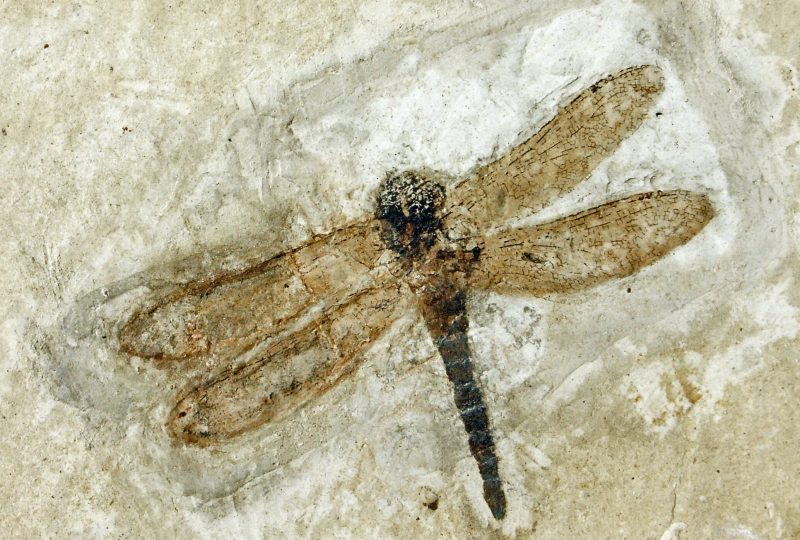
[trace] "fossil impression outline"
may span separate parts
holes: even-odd
[[[628,277],[694,237],[715,215],[707,195],[683,190],[643,192],[614,200],[591,209],[531,227],[501,228],[510,218],[539,210],[577,186],[644,121],[663,86],[663,76],[657,66],[634,66],[602,79],[573,98],[533,136],[456,183],[446,197],[444,186],[454,180],[440,173],[422,170],[388,174],[381,186],[375,216],[311,239],[305,244],[239,271],[202,278],[158,296],[121,324],[119,346],[126,354],[165,362],[215,356],[226,367],[181,390],[165,424],[176,441],[203,446],[216,444],[288,415],[356,370],[366,349],[400,315],[417,306],[443,361],[483,484],[484,498],[496,520],[505,517],[506,503],[486,403],[474,375],[465,298],[471,289],[537,297],[577,291],[614,278]]]

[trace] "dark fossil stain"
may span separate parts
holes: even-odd
[[[384,239],[388,247],[400,254],[411,268],[409,282],[417,294],[422,314],[432,338],[444,362],[446,372],[453,385],[454,399],[467,433],[470,451],[477,462],[483,483],[484,497],[495,519],[503,519],[506,509],[506,503],[498,468],[498,462],[483,394],[475,378],[471,351],[468,340],[468,319],[466,305],[467,278],[473,265],[480,259],[481,248],[464,249],[444,236],[440,214],[445,200],[445,189],[421,172],[408,171],[388,176],[381,187],[376,216],[385,222]]]
[[[537,256],[533,254],[528,252],[524,252],[522,255],[523,259],[529,262],[536,264],[542,264],[546,263],[546,259]]]

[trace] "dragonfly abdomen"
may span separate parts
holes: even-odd
[[[475,379],[467,333],[468,327],[465,291],[450,282],[436,280],[421,291],[422,312],[434,342],[442,357],[447,375],[453,385],[454,399],[468,436],[469,448],[478,465],[483,484],[484,497],[494,517],[501,520],[505,515],[506,501],[498,468],[498,463],[487,411],[482,392]]]

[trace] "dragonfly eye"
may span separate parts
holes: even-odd
[[[402,254],[413,255],[419,252],[420,247],[430,247],[435,239],[435,233],[441,229],[441,212],[445,199],[445,189],[423,172],[405,171],[400,173],[390,173],[382,183],[379,195],[376,216],[390,226],[386,240],[390,247]]]

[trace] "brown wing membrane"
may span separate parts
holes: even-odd
[[[465,220],[479,231],[491,225],[500,225],[525,210],[536,211],[544,207],[556,198],[567,193],[588,176],[599,163],[612,154],[626,137],[636,130],[647,116],[652,103],[664,88],[661,70],[654,66],[646,65],[627,69],[601,80],[583,91],[533,136],[497,160],[479,169],[474,175],[455,187],[449,195],[451,221]]]
[[[625,277],[654,262],[696,235],[715,214],[706,195],[680,190],[666,192],[649,192],[608,203],[583,212],[535,227],[507,230],[486,238],[480,257],[480,263],[470,278],[472,287],[504,293],[528,294],[536,296],[580,290],[613,278]]]
[[[355,370],[361,362],[363,352],[400,315],[409,309],[410,291],[403,291],[401,285],[390,285],[363,291],[345,304],[327,313],[322,319],[276,342],[242,365],[228,368],[184,394],[170,414],[167,425],[173,436],[187,443],[204,445],[217,443],[256,428],[270,421],[276,421],[300,407],[313,397],[326,391],[340,379]]]
[[[382,258],[388,261],[393,258],[380,240],[377,221],[370,221],[347,227],[314,239],[302,247],[242,271],[194,282],[161,297],[132,316],[121,329],[119,336],[121,349],[131,355],[164,360],[172,360],[212,354],[230,357],[277,331],[312,305],[321,302],[338,303],[374,282],[377,262]]]

